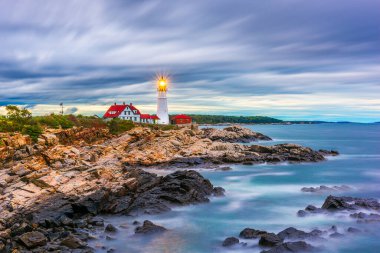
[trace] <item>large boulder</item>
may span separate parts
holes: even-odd
[[[42,138],[44,141],[45,139],[45,145],[49,146],[53,146],[58,144],[59,140],[55,134],[54,134],[47,133],[43,134],[39,137]]]
[[[333,211],[340,210],[354,210],[358,209],[363,208],[371,210],[380,210],[380,201],[379,203],[376,199],[368,198],[364,198],[342,197],[338,197],[330,195],[326,199],[323,205],[322,204],[322,209],[325,209]]]
[[[138,226],[135,230],[135,233],[138,234],[146,234],[161,233],[166,231],[167,229],[161,226],[157,225],[152,222],[148,220],[145,220],[142,226]]]
[[[81,248],[86,246],[86,243],[82,241],[82,240],[75,236],[71,234],[70,234],[62,240],[60,244],[63,246],[65,246],[71,249],[76,249]]]
[[[20,242],[28,248],[30,249],[35,248],[40,246],[44,246],[46,245],[48,240],[47,239],[45,235],[40,232],[36,231],[31,231],[33,232],[29,232],[22,234],[19,238]]]
[[[300,253],[313,252],[317,249],[316,248],[309,244],[303,241],[298,241],[294,242],[287,242],[276,246],[269,250],[263,251],[260,253]]]
[[[240,232],[239,237],[246,239],[253,239],[258,238],[263,235],[268,233],[265,231],[258,230],[250,228],[245,228]]]
[[[309,238],[313,236],[317,236],[319,235],[315,232],[308,233],[301,230],[299,230],[293,227],[289,227],[282,231],[277,234],[280,238],[284,240],[285,239],[304,239]]]
[[[277,245],[283,242],[283,239],[276,235],[277,234],[272,233],[269,233],[262,235],[259,241],[259,245],[267,247],[272,247]]]
[[[152,185],[144,191],[137,195],[137,196],[127,211],[133,213],[137,213],[141,212],[154,214],[155,213],[159,213],[170,210],[170,205],[185,205],[193,203],[200,203],[209,201],[208,197],[213,194],[220,195],[223,191],[219,188],[215,189],[211,183],[197,172],[192,170],[187,171],[177,171],[162,178],[154,185]]]
[[[222,244],[223,247],[229,247],[234,245],[239,244],[239,239],[235,237],[229,237],[225,239]]]

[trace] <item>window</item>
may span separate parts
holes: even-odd
[[[137,117],[134,117],[134,121],[137,121]]]
[[[124,111],[124,115],[126,115],[126,111]]]

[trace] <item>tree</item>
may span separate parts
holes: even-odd
[[[6,108],[7,114],[7,118],[12,121],[13,121],[19,125],[21,126],[22,125],[26,124],[31,119],[32,115],[30,111],[25,108],[20,109],[18,106],[12,105],[7,105]]]

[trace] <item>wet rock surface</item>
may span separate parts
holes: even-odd
[[[352,218],[357,219],[357,222],[362,222],[366,223],[375,222],[380,222],[380,214],[378,213],[380,210],[380,202],[375,199],[371,198],[345,197],[340,197],[329,195],[325,200],[322,206],[319,208],[312,205],[307,206],[304,210],[299,210],[297,214],[302,217],[312,214],[326,214],[345,211],[344,212],[346,215]],[[365,212],[360,211],[365,209]]]
[[[268,232],[260,230],[258,230],[250,228],[246,228],[240,232],[239,237],[246,239],[249,239],[260,238],[260,236],[268,233]]]
[[[317,251],[317,249],[311,245],[303,241],[298,241],[296,242],[289,242],[283,243],[269,250],[262,251],[261,253],[299,253],[304,252],[302,253],[309,252],[313,252]]]
[[[289,227],[281,231],[276,234],[262,230],[250,228],[246,228],[240,232],[239,237],[243,239],[245,243],[251,240],[257,240],[253,242],[263,249],[262,253],[272,252],[270,253],[305,252],[323,252],[324,248],[320,246],[329,240],[336,240],[348,235],[352,236],[363,232],[361,230],[354,227],[349,227],[346,229],[338,228],[334,225],[329,228],[322,230],[318,229],[314,229],[309,232],[304,231],[293,227]],[[233,237],[229,237],[223,242],[223,246],[227,239],[232,242],[235,241],[234,245],[238,243]],[[247,247],[255,247],[255,245],[250,245]]]
[[[267,233],[262,235],[261,236],[259,241],[259,245],[267,247],[272,247],[281,244],[283,241],[283,239],[277,235],[273,233]]]
[[[234,126],[224,130],[222,137],[217,140],[211,140],[208,136],[215,131],[185,129],[166,131],[137,127],[119,136],[111,136],[105,129],[94,129],[76,128],[65,130],[52,130],[45,133],[34,144],[28,136],[19,134],[11,135],[0,135],[6,146],[0,147],[0,247],[7,251],[28,249],[27,238],[23,242],[19,239],[22,234],[40,232],[46,237],[46,245],[42,237],[35,236],[37,243],[33,250],[37,252],[52,251],[70,252],[73,248],[79,252],[91,252],[86,243],[91,238],[84,231],[98,227],[107,230],[103,221],[95,216],[101,213],[138,215],[143,214],[155,214],[171,210],[172,206],[208,202],[210,196],[224,196],[224,188],[215,187],[198,173],[190,170],[182,170],[161,177],[140,168],[186,168],[195,166],[214,167],[226,163],[239,163],[248,162],[253,164],[267,162],[314,162],[324,160],[324,156],[332,153],[323,153],[294,144],[283,144],[271,146],[243,145],[230,142],[245,142],[240,138],[260,140],[269,139],[262,135]]]
[[[94,189],[90,188],[93,192],[84,196],[71,196],[57,193],[39,204],[33,205],[30,210],[16,209],[7,212],[13,215],[2,226],[2,231],[0,235],[6,242],[8,237],[13,242],[12,247],[21,248],[38,247],[47,250],[52,247],[62,247],[70,249],[78,249],[82,252],[87,252],[86,242],[89,237],[78,228],[86,230],[92,227],[104,227],[104,220],[93,216],[102,213],[122,213],[126,214],[153,213],[158,213],[171,210],[171,206],[207,202],[215,192],[222,192],[221,188],[215,189],[210,182],[195,171],[178,171],[163,177],[137,169],[124,169],[121,174],[116,174],[119,178],[109,185],[107,190],[104,185]],[[146,220],[142,226],[136,229],[137,234],[146,234],[163,230],[165,229]],[[38,233],[37,230],[49,235],[43,240],[36,240],[39,238],[26,233],[23,243],[15,241],[16,236],[25,232]],[[108,233],[117,233],[117,228],[109,224],[103,229]],[[16,225],[21,220],[24,224]],[[26,238],[32,238],[28,242]]]
[[[22,234],[19,238],[20,242],[24,245],[29,249],[35,248],[39,246],[45,246],[47,242],[47,237],[46,239],[45,235],[40,232],[36,231],[32,231],[34,232],[29,232]]]
[[[352,188],[348,186],[344,185],[340,186],[334,186],[330,187],[323,185],[322,185],[318,187],[304,187],[300,190],[303,192],[318,193],[335,192],[348,191],[352,190]]]
[[[161,233],[167,231],[167,229],[161,226],[157,225],[152,222],[148,220],[145,220],[143,223],[143,225],[136,228],[135,231],[136,234],[148,234]]]
[[[223,247],[229,247],[234,245],[239,244],[239,239],[235,237],[229,237],[225,239],[222,244]]]

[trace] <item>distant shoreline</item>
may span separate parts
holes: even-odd
[[[326,123],[347,124],[351,123],[364,124],[375,124],[380,122],[372,122],[366,123],[358,122],[340,121],[332,122],[334,121],[312,120],[281,120],[276,118],[265,116],[237,116],[215,115],[190,114],[188,116],[192,117],[193,121],[200,125],[229,125],[233,124],[250,125],[281,125],[304,124],[321,124]]]
[[[371,122],[367,123],[359,122],[312,122],[314,121],[308,122],[303,121],[301,122],[292,122],[272,123],[233,123],[229,122],[221,123],[211,123],[197,124],[200,126],[219,126],[238,125],[305,125],[324,124],[380,124],[380,122]]]

